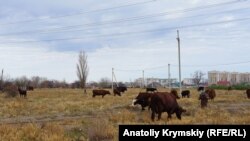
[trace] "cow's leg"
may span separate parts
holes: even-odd
[[[172,117],[170,112],[166,112],[168,113],[168,119],[171,119]]]
[[[142,106],[142,111],[146,110],[144,109],[146,108]]]
[[[155,112],[153,111],[152,110],[151,119],[153,122],[155,117]]]
[[[158,115],[158,120],[162,119],[161,118],[161,116],[162,112],[159,112]]]

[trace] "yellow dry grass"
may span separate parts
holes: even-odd
[[[32,141],[36,140],[43,141],[92,140],[118,140],[118,125],[121,124],[250,124],[250,100],[246,98],[245,91],[238,91],[234,90],[229,92],[222,90],[216,90],[216,97],[214,101],[209,101],[207,108],[203,109],[200,108],[200,102],[198,98],[199,93],[195,90],[191,90],[191,98],[182,98],[177,102],[188,111],[182,115],[182,120],[178,120],[174,114],[170,120],[169,120],[166,113],[163,113],[161,121],[152,122],[150,118],[151,112],[147,110],[142,111],[140,106],[131,107],[131,103],[140,91],[146,91],[142,89],[129,89],[126,93],[121,96],[107,95],[103,98],[99,96],[93,98],[91,90],[87,90],[87,95],[83,93],[83,90],[75,89],[36,89],[33,91],[29,91],[27,99],[16,97],[18,98],[5,98],[3,94],[0,95],[0,140],[15,140]],[[166,89],[161,89],[158,91],[170,91]]]

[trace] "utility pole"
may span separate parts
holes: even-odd
[[[168,64],[168,79],[169,89],[171,89],[171,83],[170,80],[171,82],[170,77],[170,64]]]
[[[3,74],[4,70],[2,68],[1,79],[1,83],[3,80]]]
[[[142,84],[143,89],[144,87],[144,69],[142,72],[143,77]]]
[[[181,88],[182,90],[181,86],[182,88],[181,81],[181,64],[180,51],[180,41],[179,34],[179,30],[177,30],[177,35],[178,49],[178,53],[179,67],[179,89],[181,94]]]
[[[113,80],[114,68],[112,68],[112,92],[113,90]]]

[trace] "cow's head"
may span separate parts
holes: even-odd
[[[174,89],[172,89],[170,93],[176,97],[176,99],[180,99],[180,97],[178,95],[177,91]]]
[[[185,112],[187,111],[181,107],[178,107],[176,110],[176,114],[177,118],[181,120],[181,115],[184,111]]]

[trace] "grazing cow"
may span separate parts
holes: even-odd
[[[156,91],[157,93],[157,89],[155,88],[146,88],[146,92],[155,92]]]
[[[198,92],[203,91],[204,91],[205,88],[203,86],[199,86],[197,89]]]
[[[175,94],[170,93],[166,92],[156,92],[158,93],[154,93],[151,98],[150,107],[152,111],[151,118],[153,122],[156,114],[158,114],[158,121],[159,119],[160,121],[162,112],[167,112],[168,114],[168,118],[171,118],[171,114],[175,113],[177,117],[177,118],[181,120],[181,116],[182,112],[186,112],[187,111],[182,108],[182,106],[181,108],[177,102],[177,98]]]
[[[18,87],[18,90],[20,97],[26,97],[27,95],[27,89],[24,87]]]
[[[27,89],[29,91],[33,91],[34,89],[34,87],[32,86],[28,86]]]
[[[177,91],[175,89],[171,89],[171,92],[170,92],[176,99],[180,99],[180,97],[178,95]]]
[[[199,97],[199,100],[201,100],[201,108],[203,108],[207,107],[207,105],[209,97],[208,93],[204,92],[202,92]]]
[[[115,87],[113,90],[114,96],[119,95],[120,97],[122,92],[123,94],[126,90],[127,92],[127,87],[125,86],[118,86],[120,87]]]
[[[226,89],[229,91],[233,90],[232,89],[232,87],[230,86]]]
[[[121,96],[121,92],[116,88],[113,89],[114,96],[118,95]]]
[[[110,92],[106,90],[95,90],[91,91],[93,92],[92,98],[93,97],[101,95],[103,99],[103,97],[107,94],[110,94]]]
[[[248,100],[249,98],[250,100],[250,89],[247,89],[246,92]]]
[[[153,94],[150,93],[140,92],[137,97],[133,100],[132,104],[133,106],[138,104],[141,105],[142,109],[142,111],[146,109],[144,108],[150,105],[150,99]],[[150,109],[150,107],[147,108]]]
[[[214,100],[214,99],[216,96],[215,90],[213,89],[208,89],[204,91],[206,92],[204,93],[207,93],[209,97],[209,99]]]
[[[182,98],[186,97],[189,98],[190,96],[190,91],[189,90],[185,90],[181,92]]]
[[[116,90],[118,90],[123,93],[123,92],[127,91],[127,87],[125,86],[120,86],[116,88],[118,89]]]

